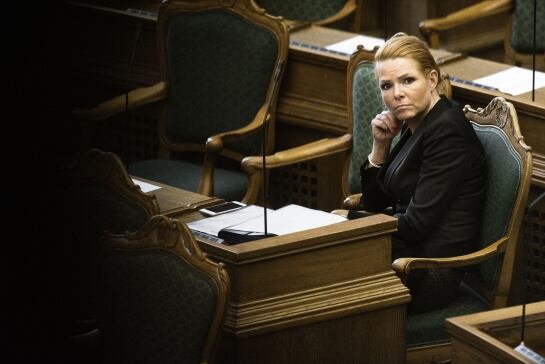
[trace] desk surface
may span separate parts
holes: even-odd
[[[325,47],[338,42],[354,37],[357,34],[339,30],[317,26],[309,26],[309,27],[298,30],[290,35],[290,47],[300,51],[303,50],[316,54],[322,54],[329,58],[338,59],[342,62],[348,61],[350,55],[327,50]],[[463,58],[458,58],[444,64],[439,68],[451,76],[463,80],[474,80],[512,67],[512,65],[505,64],[472,57],[465,57]],[[479,91],[495,96],[501,96],[514,101],[531,105],[532,103],[532,93],[528,92],[519,96],[512,96],[500,92],[483,89]],[[545,87],[535,90],[535,106],[545,110]],[[442,50],[431,49],[431,51],[436,59],[446,56],[453,53]],[[453,80],[453,87],[463,87],[468,85]]]

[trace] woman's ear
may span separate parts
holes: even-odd
[[[438,84],[439,80],[439,76],[437,70],[433,69],[427,74],[428,82],[430,83],[430,87],[432,90],[435,89]]]

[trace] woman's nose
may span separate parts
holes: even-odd
[[[394,84],[393,89],[394,87],[394,97],[399,98],[403,96],[403,92],[402,88],[400,84]]]

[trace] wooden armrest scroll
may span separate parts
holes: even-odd
[[[446,17],[429,19],[420,22],[419,27],[423,34],[428,34],[432,31],[441,31],[448,30],[484,17],[507,11],[511,9],[513,5],[513,0],[486,0],[447,15]]]
[[[353,210],[358,210],[362,194],[358,193],[359,194],[354,194],[347,197],[345,199],[342,204],[342,208],[344,209]]]
[[[392,264],[393,269],[402,277],[407,277],[412,270],[419,269],[449,268],[464,267],[474,265],[482,262],[504,251],[507,237],[503,237],[492,244],[476,252],[464,255],[444,258],[413,258],[409,257],[396,259]]]
[[[357,7],[355,0],[351,0],[353,1],[348,1],[337,13],[327,18],[314,22],[314,24],[318,25],[331,24],[341,20],[345,18],[356,11]]]
[[[267,168],[276,168],[317,158],[337,153],[348,150],[352,147],[352,134],[348,133],[336,138],[326,138],[300,146],[285,150],[266,157],[266,164]],[[246,172],[251,174],[263,169],[261,156],[251,156],[243,159],[242,164],[243,168]]]
[[[136,89],[128,93],[128,101],[126,94],[121,95],[100,104],[93,109],[77,110],[73,111],[73,115],[81,120],[96,121],[105,120],[122,112],[133,109],[146,104],[158,101],[165,98],[167,92],[165,82],[160,82],[152,86]]]

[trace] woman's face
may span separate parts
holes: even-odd
[[[377,76],[383,99],[387,107],[396,119],[407,122],[409,127],[418,125],[438,99],[435,89],[438,81],[438,76],[437,71],[433,70],[426,75],[421,72],[418,63],[413,59],[400,57],[377,62],[375,67]]]

